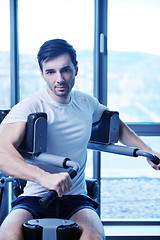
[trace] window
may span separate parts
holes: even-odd
[[[65,39],[74,46],[77,51],[79,66],[79,73],[76,82],[76,89],[86,91],[91,94],[93,93],[93,44],[94,38],[93,34],[94,26],[94,4],[93,0],[81,0],[83,1],[75,0],[67,0],[69,1],[61,0],[47,0],[43,1],[35,0],[36,1],[28,0],[19,0],[19,37],[20,59],[20,82],[21,100],[25,97],[36,90],[39,90],[44,84],[41,78],[37,62],[36,55],[40,46],[47,40],[55,38],[61,38]]]
[[[156,0],[140,1],[136,0],[132,1],[120,0],[109,0],[108,3],[108,107],[113,110],[118,110],[121,118],[125,121],[132,122],[132,125],[139,124],[140,129],[142,125],[145,132],[144,141],[155,150],[159,151],[159,137],[154,135],[149,137],[149,132],[155,121],[160,123],[160,109],[159,104],[160,100],[159,89],[160,69],[159,34],[157,33],[158,23],[160,20],[160,2]],[[159,205],[159,198],[160,192],[156,190],[160,180],[158,173],[150,167],[145,158],[140,157],[134,158],[124,156],[102,153],[102,208],[101,214],[102,218],[107,219],[153,219],[159,218],[159,209],[155,206]],[[144,122],[149,122],[145,129]]]
[[[0,108],[2,109],[9,108],[10,106],[10,51],[10,27],[9,8],[9,1],[4,0],[0,0],[0,56],[1,54],[0,63],[0,79],[1,87],[0,92],[1,90],[0,99]]]
[[[140,1],[136,0],[132,1],[120,0],[109,0],[108,11],[108,56],[109,54],[108,63],[108,83],[109,87],[108,94],[108,106],[113,109],[117,109],[121,113],[121,117],[126,121],[131,122],[160,122],[160,103],[159,87],[160,79],[160,52],[159,48],[160,36],[157,31],[160,18],[159,11],[160,13],[160,2],[157,0]]]
[[[144,157],[131,157],[113,154],[107,153],[103,153],[102,156],[101,176],[102,178],[101,185],[102,183],[101,190],[102,191],[101,198],[101,218],[104,219],[141,219],[158,219],[160,214],[159,209],[160,197],[160,191],[157,187],[160,183],[159,172],[151,168]],[[143,140],[150,146],[154,149],[158,151],[159,145],[160,137],[143,137]]]
[[[62,38],[67,40],[77,50],[77,54],[79,67],[78,75],[76,79],[75,89],[84,91],[92,95],[93,93],[93,55],[94,33],[94,0],[46,0],[42,1],[36,0],[19,0],[19,30],[20,72],[20,98],[22,99],[26,97],[30,94],[41,89],[45,84],[41,77],[36,56],[40,46],[47,40],[55,38]],[[87,176],[92,176],[92,152],[88,151]]]

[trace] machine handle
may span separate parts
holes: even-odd
[[[138,156],[142,156],[147,158],[153,162],[154,164],[158,165],[160,163],[160,159],[155,155],[151,154],[151,153],[140,150],[138,150],[134,153]]]
[[[54,190],[50,190],[46,195],[39,200],[39,203],[43,208],[47,208],[52,202],[57,196],[58,198],[58,195],[56,191]]]
[[[154,164],[158,165],[160,163],[160,159],[156,156],[148,152],[147,152],[140,150],[137,148],[120,145],[112,144],[105,144],[93,143],[89,143],[87,147],[89,149],[90,149],[103,152],[107,152],[116,154],[129,156],[134,157],[142,156],[147,158],[151,160]]]
[[[58,195],[56,191],[54,190],[49,190],[49,192],[43,197],[39,200],[39,204],[44,208],[47,208],[52,202],[57,196],[58,198]],[[69,173],[71,179],[72,179],[77,175],[77,171],[73,168],[71,169],[70,169],[68,173]]]
[[[76,162],[70,160],[69,158],[61,156],[53,155],[45,153],[39,154],[41,155],[36,156],[26,153],[21,153],[21,154],[27,162],[37,165],[38,164],[50,164],[58,167],[67,169],[70,168],[68,172],[72,180],[72,178],[74,178],[79,170],[79,164]],[[58,196],[57,192],[53,190],[50,190],[46,195],[39,200],[40,205],[44,207],[44,208],[50,205],[53,200]]]

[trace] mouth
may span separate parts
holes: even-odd
[[[56,89],[60,91],[64,90],[66,87],[67,86],[62,85],[64,86],[60,85],[62,86],[56,86]]]
[[[64,91],[69,87],[67,85],[63,84],[61,85],[57,85],[56,88],[58,91]]]

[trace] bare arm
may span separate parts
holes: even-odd
[[[122,121],[120,121],[120,134],[119,138],[120,142],[127,146],[134,147],[136,147],[144,151],[151,153],[155,155],[159,158],[160,158],[160,153],[159,153],[155,151],[150,147],[143,142],[141,138],[140,138]],[[158,165],[153,164],[149,159],[148,161],[149,163],[154,169],[159,170],[160,168],[160,164]]]
[[[30,164],[26,162],[25,161],[16,149],[19,146],[23,139],[25,133],[26,127],[26,123],[24,122],[16,122],[18,123],[13,123],[0,125],[0,171],[2,171],[6,174],[15,177],[35,182],[40,184],[48,189],[51,189],[56,190],[59,196],[63,195],[63,193],[69,190],[71,186],[71,181],[68,173],[51,174],[47,172],[46,172],[38,167]]]
[[[120,142],[124,144],[125,145],[133,147],[136,147],[142,150],[147,151],[151,151],[151,148],[144,143],[141,138],[138,137],[135,132],[134,132],[122,121],[120,121],[120,133],[119,138]]]

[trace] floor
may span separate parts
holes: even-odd
[[[120,226],[116,225],[112,226],[110,225],[108,226],[104,226],[106,238],[108,240],[120,240],[124,239],[131,240],[137,239],[135,240],[143,240],[141,239],[150,240],[158,239],[160,240],[160,226],[156,225],[157,226],[145,225],[137,226],[139,225]]]

